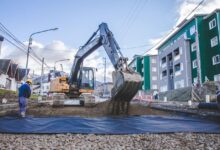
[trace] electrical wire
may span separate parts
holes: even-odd
[[[25,43],[23,43],[19,40],[17,39],[19,38],[15,38],[17,37],[13,35],[0,21],[0,31],[1,31],[5,34],[11,38],[18,44],[22,47],[23,47],[23,49],[23,53],[24,51],[27,55],[27,53],[24,49],[26,49],[26,46],[23,44]],[[35,57],[37,58],[33,60],[38,61],[36,60],[40,61],[43,60],[38,56],[37,55],[33,50],[34,49],[30,48],[32,51],[30,51],[30,55],[33,59]],[[12,44],[11,40],[10,42],[8,41],[10,40],[6,40],[10,43],[15,46],[14,42],[13,44]],[[44,61],[44,65],[47,67],[50,67],[45,63]],[[22,48],[19,47],[20,50],[22,49]],[[16,46],[17,47],[18,49],[18,46]]]
[[[152,47],[148,49],[150,50],[144,52],[142,55],[143,55],[151,50],[158,47],[156,46],[158,45],[170,35],[178,28],[176,27],[173,28],[173,29],[162,38],[161,37],[161,41],[160,39],[156,44],[152,45],[154,46],[147,44],[135,46],[124,48],[122,49],[133,49],[145,47],[151,46]],[[192,11],[191,10],[183,20],[187,19],[192,13],[196,11],[199,7],[200,6],[205,2],[205,0],[201,0]]]
[[[139,4],[136,10],[134,11],[133,16],[130,17],[126,25],[126,27],[124,31],[125,31],[123,36],[122,37],[122,41],[126,40],[127,36],[129,32],[129,30],[133,25],[138,17],[138,16],[145,6],[145,4],[146,4],[148,0],[144,0],[142,1],[140,0],[139,3]]]
[[[17,48],[21,51],[25,53],[26,54],[28,53],[23,49],[18,46],[11,41],[5,37],[4,36],[4,40],[5,40],[9,43]],[[33,60],[34,59],[38,64],[40,64],[42,63],[38,61],[40,60],[38,60],[32,56],[30,54],[30,58],[31,56]]]

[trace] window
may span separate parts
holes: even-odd
[[[152,76],[152,80],[156,81],[157,80],[157,76]]]
[[[162,64],[166,63],[166,57],[163,57],[162,60]]]
[[[214,81],[220,81],[220,74],[216,74],[218,75],[214,75]]]
[[[193,69],[197,68],[198,64],[197,65],[197,60],[193,60],[192,64],[193,68]]]
[[[210,30],[214,28],[215,26],[216,28],[216,19],[215,18],[209,22],[209,28]]]
[[[179,48],[178,48],[174,50],[174,56],[178,56],[180,53]]]
[[[220,62],[220,55],[216,55],[212,57],[212,59],[213,65],[219,64]]]
[[[181,66],[179,62],[178,64],[177,64],[174,66],[175,72],[181,71]]]
[[[217,45],[218,45],[218,37],[217,36],[213,37],[210,41],[211,43],[211,47],[213,47]]]
[[[11,79],[7,78],[6,77],[6,81],[5,88],[10,90],[11,88]]]
[[[178,48],[173,51],[174,55],[174,61],[178,60],[179,58],[180,60],[180,55],[181,53],[180,48]]]
[[[191,44],[191,50],[192,52],[197,50],[197,47],[196,42],[195,42]]]
[[[157,68],[156,67],[152,67],[152,71],[155,72],[157,71]]]
[[[167,55],[168,59],[168,61],[172,61],[172,53],[171,53]]]
[[[162,77],[168,76],[167,75],[167,70],[164,70],[162,73]]]
[[[190,30],[190,35],[193,35],[194,34],[196,29],[195,30],[195,25],[191,27]]]

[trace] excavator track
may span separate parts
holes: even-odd
[[[137,73],[133,72],[132,73],[127,71],[128,72],[120,71],[113,71],[112,75],[113,77],[113,87],[111,93],[111,100],[113,104],[112,109],[112,113],[115,114],[127,113],[128,111],[129,103],[136,94],[141,87],[142,85],[142,80],[141,76]]]

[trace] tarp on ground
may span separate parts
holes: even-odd
[[[177,116],[131,116],[127,117],[107,117],[93,118],[71,117],[28,117],[24,119],[20,118],[12,117],[0,117],[0,132],[3,133],[48,133],[46,134],[55,133],[78,133],[85,134],[131,134],[154,133],[161,133],[184,132],[209,133],[220,133],[220,124],[202,119],[198,118]]]

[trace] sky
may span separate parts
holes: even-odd
[[[55,64],[58,71],[61,69],[60,64],[62,63],[65,72],[69,72],[77,49],[85,43],[102,22],[106,22],[113,33],[115,38],[119,45],[124,56],[132,60],[132,57],[136,54],[142,55],[151,50],[149,53],[154,54],[158,52],[151,48],[162,39],[183,19],[187,16],[187,14],[202,0],[91,0],[67,0],[63,1],[59,0],[40,0],[36,1],[30,0],[21,0],[17,1],[13,0],[1,0],[0,5],[0,22],[22,42],[26,45],[28,44],[28,39],[31,33],[47,29],[58,27],[58,31],[51,31],[33,36],[33,41],[32,48],[35,54],[41,58],[44,57],[46,62],[49,66],[54,67],[55,61],[63,59],[70,59],[70,61],[59,62]],[[84,66],[94,67],[98,70],[96,74],[99,81],[103,81],[103,71],[104,64],[103,57],[108,57],[102,47],[101,47],[88,57],[84,62]],[[2,47],[0,58],[9,58],[14,60],[21,67],[25,67],[26,58],[25,53],[12,46],[6,41],[4,41]],[[205,0],[203,4],[195,13],[209,13],[215,9],[220,7],[220,0]],[[29,67],[32,73],[40,74],[41,67],[40,63],[37,63],[30,57]],[[114,69],[111,64],[109,59],[107,59],[107,79],[111,81],[111,73]],[[45,72],[52,68],[45,68]],[[4,36],[4,35],[0,30],[0,34]]]

